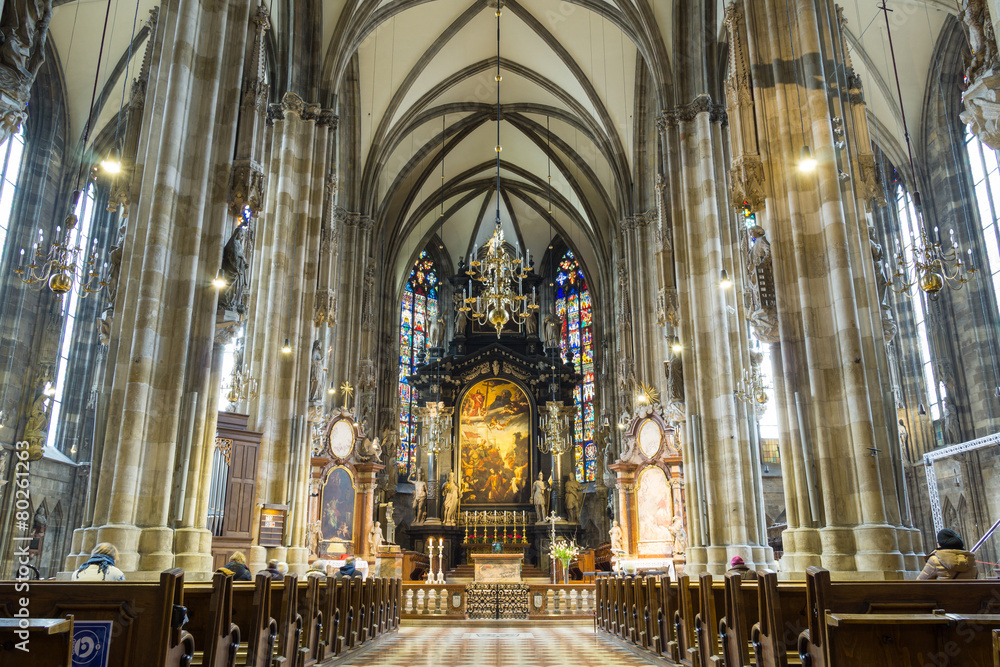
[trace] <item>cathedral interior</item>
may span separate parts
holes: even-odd
[[[254,572],[276,558],[302,577],[316,559],[400,553],[402,578],[426,576],[426,554],[453,577],[488,550],[521,555],[526,572],[547,577],[556,570],[555,542],[667,563],[673,572],[724,574],[733,557],[793,580],[815,566],[855,579],[913,579],[942,528],[954,528],[975,551],[980,577],[997,576],[1000,493],[1000,134],[996,0],[733,0],[3,0],[0,40],[0,577],[14,577],[23,538],[40,578],[62,578],[85,562],[97,543],[111,542],[128,581],[155,581],[169,567],[206,580],[239,549]]]

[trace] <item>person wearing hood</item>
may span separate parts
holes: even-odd
[[[247,564],[245,555],[240,551],[236,551],[231,556],[230,560],[220,570],[232,572],[234,581],[252,581],[252,576]]]
[[[356,576],[361,576],[361,573],[356,569],[355,562],[355,558],[349,556],[346,560],[344,565],[340,567],[336,575],[337,578],[350,578]]]
[[[937,549],[929,555],[923,569],[917,578],[921,580],[944,579],[976,579],[978,575],[974,554],[966,550],[963,540],[954,530],[944,529],[937,533]]]
[[[117,548],[113,545],[105,542],[95,546],[89,559],[73,573],[72,579],[76,581],[126,581],[123,572],[115,566],[118,556]]]
[[[267,567],[260,573],[267,574],[272,580],[283,581],[283,575],[280,570],[276,559],[272,559],[268,561]]]
[[[326,577],[328,566],[326,559],[317,559],[312,563],[307,571],[306,576],[319,577]]]
[[[727,573],[732,572],[739,573],[742,580],[756,580],[757,576],[756,572],[750,569],[745,563],[744,559],[740,556],[733,556],[730,562],[730,567]]]

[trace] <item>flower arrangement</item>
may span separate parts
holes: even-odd
[[[559,560],[563,564],[564,580],[568,582],[568,566],[570,562],[581,550],[574,540],[568,542],[563,538],[560,537],[550,544],[550,556],[555,559]]]

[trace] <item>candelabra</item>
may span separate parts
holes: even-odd
[[[434,538],[432,537],[428,539],[428,553],[429,559],[428,572],[425,583],[427,584],[431,584],[435,583],[434,562]]]
[[[438,553],[438,570],[436,583],[441,584],[445,583],[443,572],[443,558],[444,542],[443,538],[439,538]]]
[[[740,400],[750,404],[760,410],[764,409],[769,399],[764,382],[759,372],[758,368],[754,366],[753,370],[744,368],[742,377],[737,383],[737,387],[735,392],[735,397]]]
[[[229,382],[229,389],[226,395],[227,401],[232,404],[256,399],[259,395],[259,383],[257,379],[250,374],[243,364],[234,367]]]
[[[565,406],[561,401],[548,401],[545,405],[545,410],[540,419],[540,426],[543,436],[539,444],[539,450],[546,455],[550,453],[558,457],[567,451],[573,443],[572,432],[572,419],[575,410],[575,406]]]
[[[967,250],[968,264],[964,261],[960,243],[955,239],[954,230],[950,230],[948,246],[942,245],[939,240],[932,240],[925,231],[921,231],[919,241],[914,241],[911,248],[897,252],[895,256],[896,268],[887,286],[895,292],[901,294],[910,290],[915,284],[932,299],[937,297],[944,286],[957,290],[974,278],[977,271],[972,265],[972,249]],[[934,227],[934,236],[938,237],[938,228]],[[901,247],[897,239],[897,247]]]
[[[425,453],[436,455],[446,451],[450,451],[453,445],[452,438],[452,418],[454,411],[454,407],[445,406],[444,402],[427,402],[426,406],[415,408],[414,413],[422,420],[422,432],[419,446]]]
[[[471,295],[467,287],[464,296],[464,305],[459,309],[483,325],[488,323],[496,329],[498,338],[504,326],[512,319],[519,324],[532,315],[538,308],[534,286],[530,301],[522,292],[522,281],[530,273],[530,254],[526,252],[523,258],[513,258],[504,247],[504,237],[498,213],[496,229],[487,243],[487,252],[481,261],[470,255],[467,273],[470,277],[483,285],[478,295]],[[516,294],[511,286],[515,280],[519,284]]]
[[[67,218],[65,231],[60,227],[56,227],[55,241],[50,243],[47,252],[43,249],[45,244],[42,231],[38,229],[38,238],[32,247],[28,256],[28,264],[25,265],[25,250],[21,248],[18,265],[15,272],[23,283],[38,291],[47,286],[55,294],[62,295],[76,287],[77,294],[82,298],[102,291],[108,286],[108,282],[100,277],[100,261],[95,238],[88,252],[76,245],[80,237],[75,233],[76,215],[72,214]]]

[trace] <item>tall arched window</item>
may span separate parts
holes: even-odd
[[[78,291],[74,288],[62,295],[62,304],[63,322],[54,384],[51,389],[53,392],[46,446],[51,447],[55,446],[59,422],[68,374],[70,351],[73,345],[80,300]],[[78,220],[76,227],[71,231],[66,241],[68,247],[81,248],[84,256],[90,249],[96,205],[96,195],[94,183],[90,183],[75,210]]]
[[[414,370],[421,353],[425,353],[428,347],[426,334],[430,323],[437,317],[439,280],[437,271],[426,250],[421,252],[410,274],[403,294],[400,319],[400,331],[399,384],[400,406],[398,469],[400,475],[408,475],[415,460],[417,422],[413,414],[418,398],[415,390],[410,386],[407,378]]]
[[[560,345],[562,357],[566,362],[572,357],[576,369],[584,378],[575,391],[576,416],[574,421],[575,459],[576,479],[581,482],[595,481],[597,450],[594,441],[595,416],[594,411],[595,382],[593,340],[593,314],[591,298],[585,277],[579,264],[571,250],[567,250],[560,261],[556,278],[556,310],[562,322]]]
[[[25,142],[23,132],[23,128],[0,144],[0,266],[2,263],[15,193],[20,170]]]
[[[913,288],[915,292],[909,302],[912,306],[914,327],[916,332],[918,355],[927,403],[927,409],[934,421],[941,418],[941,398],[935,378],[928,332],[926,294],[918,288]],[[919,222],[912,199],[902,183],[897,180],[895,192],[896,213],[899,225],[899,241],[902,246],[902,252],[906,262],[913,265],[913,243],[920,240]]]
[[[998,163],[997,152],[982,144],[976,136],[966,127],[965,136],[975,196],[979,213],[979,222],[983,236],[984,247],[988,266],[984,267],[991,278],[996,306],[1000,311],[1000,225],[997,220],[1000,216],[1000,167]]]

